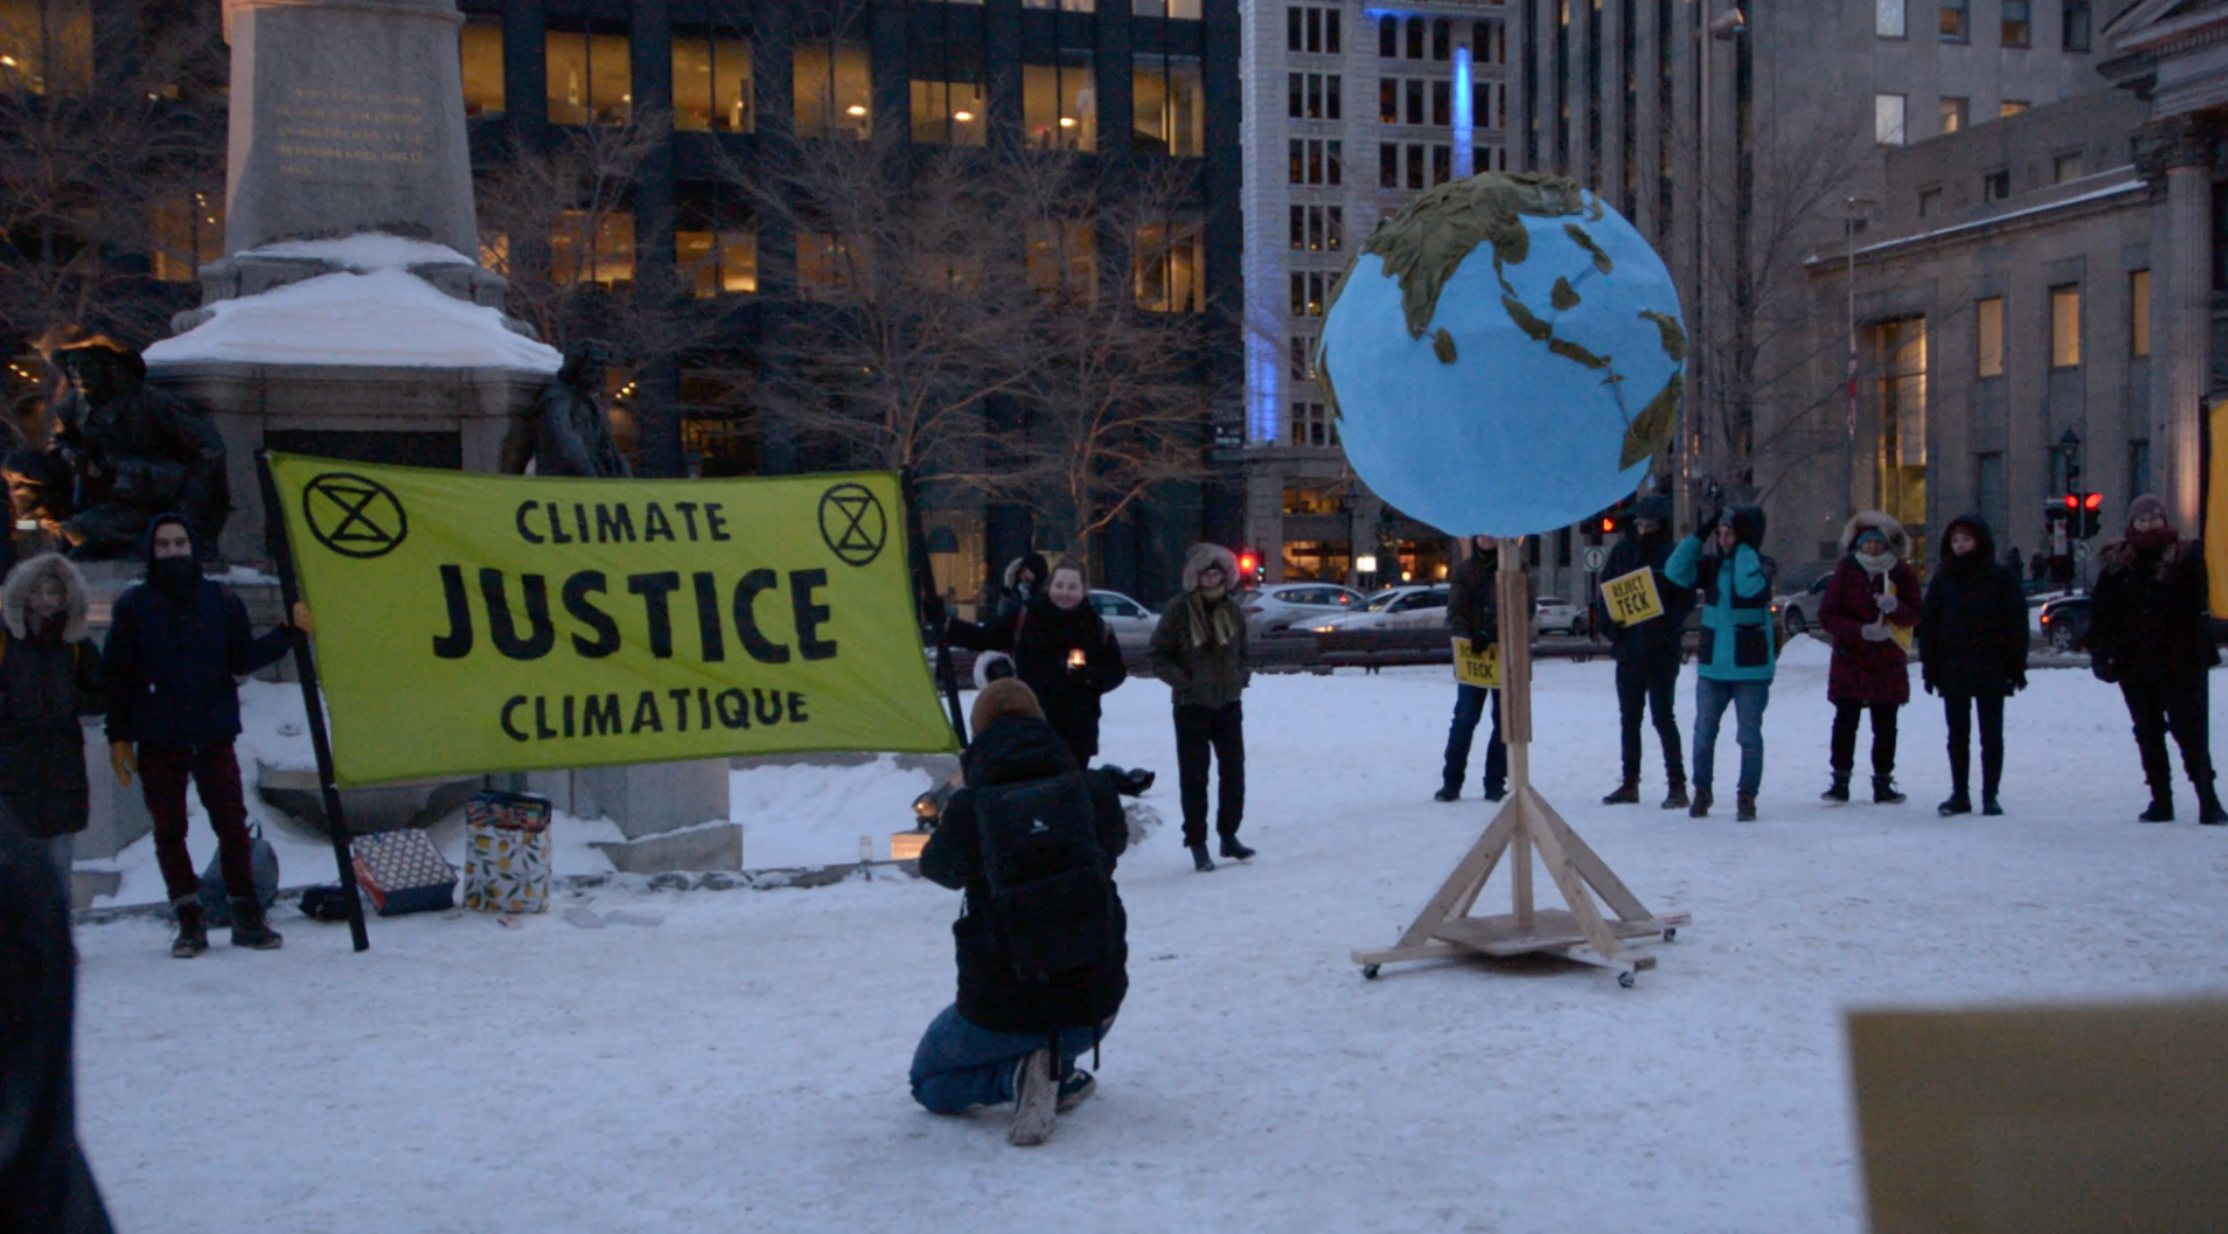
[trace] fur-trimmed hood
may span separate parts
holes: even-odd
[[[1863,511],[1853,516],[1844,526],[1840,540],[1841,551],[1845,554],[1852,553],[1859,534],[1868,529],[1877,530],[1886,538],[1891,551],[1898,560],[1908,559],[1908,535],[1903,525],[1893,517],[1881,511]]]
[[[64,643],[74,643],[87,637],[88,593],[82,575],[72,563],[59,554],[47,553],[26,560],[8,573],[4,585],[0,585],[0,617],[10,638],[23,641],[30,637],[29,603],[32,586],[39,578],[53,578],[62,586],[66,619],[63,635]]]
[[[1040,592],[1049,581],[1049,566],[1044,556],[1040,553],[1032,551],[1009,562],[1002,576],[1003,587],[1008,593],[1016,591],[1018,576],[1025,568],[1031,572],[1034,579],[1033,590]]]
[[[1200,574],[1211,565],[1218,564],[1222,567],[1228,588],[1235,590],[1239,585],[1237,559],[1230,550],[1211,543],[1199,543],[1189,551],[1182,572],[1182,589],[1188,593],[1198,590]]]

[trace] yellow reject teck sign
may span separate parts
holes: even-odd
[[[1455,673],[1458,683],[1488,689],[1499,689],[1501,685],[1500,661],[1497,644],[1488,645],[1482,653],[1472,654],[1468,638],[1454,638],[1453,643]]]
[[[915,621],[898,480],[884,473],[732,480],[592,480],[494,476],[269,454],[298,583],[318,622],[314,645],[328,709],[337,782],[356,786],[452,774],[668,761],[803,750],[950,751],[957,746],[929,673]]]
[[[1621,625],[1628,625],[1662,616],[1665,612],[1651,569],[1645,567],[1602,582],[1602,599],[1611,619]]]

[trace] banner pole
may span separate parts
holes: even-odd
[[[307,637],[297,630],[292,644],[319,775],[324,815],[338,870],[354,950],[359,953],[369,949],[368,934],[353,864],[349,833],[335,777],[333,761],[315,666]],[[257,462],[268,536],[281,588],[282,602],[289,620],[299,596],[281,502],[266,450],[257,450]],[[268,535],[275,519],[277,537]]]
[[[924,529],[919,510],[916,474],[910,467],[901,472],[901,498],[905,507],[909,548],[914,583],[917,619],[927,597],[936,594],[933,571],[928,559]],[[939,622],[934,632],[938,682],[945,695],[951,723],[962,747],[966,746],[969,740],[945,624]]]

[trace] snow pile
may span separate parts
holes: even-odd
[[[151,345],[143,354],[153,366],[209,362],[292,365],[506,369],[554,373],[562,364],[558,351],[508,329],[500,311],[451,297],[406,270],[386,265],[363,272],[333,273],[207,306],[214,316],[186,333]]]
[[[473,260],[445,245],[377,232],[363,232],[341,239],[278,242],[242,253],[238,257],[248,259],[260,257],[322,260],[358,273],[380,269],[400,269],[415,265],[476,264]]]
[[[890,834],[914,827],[913,800],[935,783],[926,771],[901,769],[893,757],[885,755],[870,764],[847,768],[801,765],[762,766],[730,773],[730,818],[744,826],[744,864],[753,869],[828,865],[858,861],[864,838],[878,859],[888,859]]]

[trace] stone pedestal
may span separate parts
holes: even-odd
[[[628,839],[622,844],[596,844],[621,872],[642,873],[742,868],[742,829],[729,821],[729,767],[724,759],[532,773],[525,776],[528,791],[549,797],[557,809],[581,818],[610,817]]]
[[[89,790],[88,829],[76,837],[73,858],[82,861],[105,860],[116,856],[125,848],[152,832],[152,823],[137,779],[128,789],[119,783],[110,764],[108,743],[101,722],[95,719],[86,725],[85,755]]]

